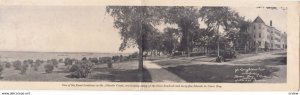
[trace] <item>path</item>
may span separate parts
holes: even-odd
[[[152,80],[152,82],[185,82],[185,80],[181,79],[181,78],[165,69],[160,66],[156,64],[151,62],[152,61],[144,61],[144,67],[147,68],[147,69],[151,76]]]

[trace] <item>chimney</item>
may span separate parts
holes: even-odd
[[[272,20],[270,20],[270,26],[272,26]]]

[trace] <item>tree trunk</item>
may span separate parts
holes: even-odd
[[[219,46],[220,48],[219,43],[219,37],[220,39],[219,34],[219,24],[217,27],[217,38],[218,36],[217,41],[217,56],[220,56],[220,53]]]
[[[233,49],[235,52],[236,48],[236,42],[237,41],[233,40]]]
[[[138,64],[139,70],[142,70],[143,68],[143,52],[142,47],[139,47],[139,57],[138,55],[139,59],[138,57],[139,63]]]
[[[208,54],[209,54],[208,47],[209,46],[205,46],[205,53]]]
[[[189,38],[190,34],[188,30],[187,31],[187,41],[186,39],[187,43],[186,41],[187,45],[187,48],[186,46],[187,50],[187,52],[186,50],[187,54],[187,57],[190,57],[190,45]]]
[[[247,51],[247,44],[245,44],[244,48],[244,52],[246,55]]]
[[[144,40],[143,36],[144,38],[143,31],[139,31],[140,36],[139,34],[138,37],[138,42],[139,46],[138,44],[139,53],[138,56],[139,54],[138,59],[138,68],[141,72],[143,69],[143,52],[144,42],[145,38]],[[144,25],[143,21],[141,21],[139,22],[141,26],[140,29],[141,30],[143,30],[143,23]],[[145,8],[146,7],[142,7],[141,10],[141,12],[144,12]]]

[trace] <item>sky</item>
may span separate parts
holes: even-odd
[[[113,27],[113,18],[105,12],[105,6],[1,6],[0,9],[0,51],[31,51],[54,52],[91,52],[114,53],[121,53],[118,51],[121,41],[119,31]],[[282,31],[286,31],[286,15],[285,11],[279,10],[273,10],[261,9],[245,7],[232,8],[241,14],[239,15],[245,16],[245,18],[253,21],[258,15],[264,20],[266,24],[269,24],[269,20],[273,20],[273,26],[278,29]],[[122,52],[127,53],[131,53],[137,51],[137,48],[130,48]]]
[[[104,6],[2,6],[0,10],[1,14],[0,23],[0,50],[5,51],[40,51],[47,52],[51,51],[58,52],[90,52],[119,53],[118,49],[121,42],[120,36],[117,29],[113,28],[113,18],[107,14],[106,14]],[[136,51],[136,48],[130,48],[123,52],[128,53]]]
[[[265,23],[265,24],[270,26],[270,20],[272,20],[272,26],[281,31],[287,32],[287,10],[284,10],[278,7],[278,9],[277,10],[273,10],[265,8],[248,7],[232,7],[232,9],[238,12],[239,12],[240,15],[245,17],[245,19],[249,20],[254,21],[257,16],[260,16]]]

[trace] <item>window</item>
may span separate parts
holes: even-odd
[[[255,38],[256,37],[254,33],[253,37]]]
[[[259,33],[259,38],[261,38],[261,33]]]

